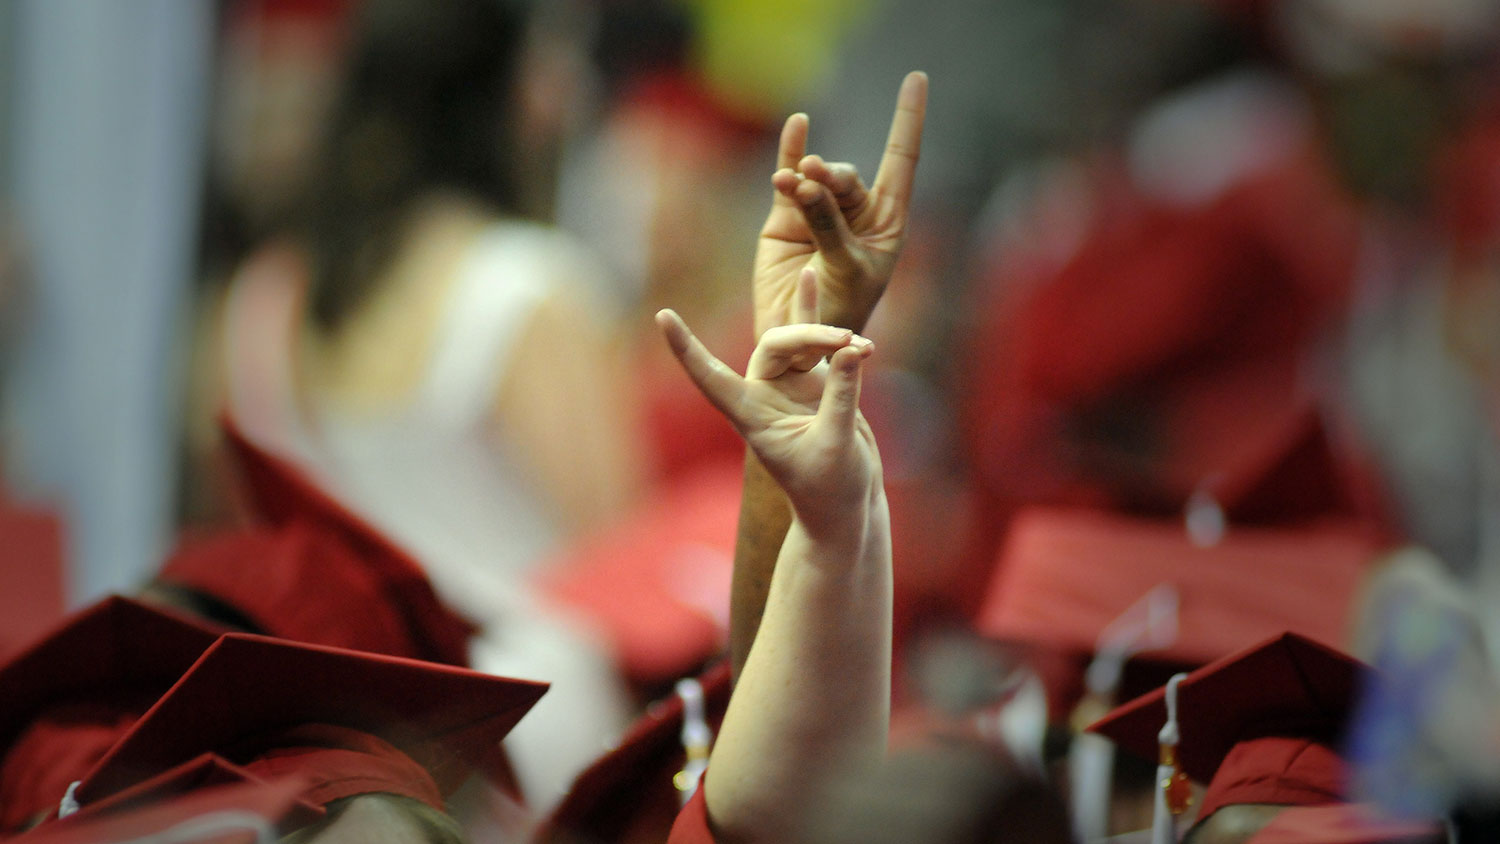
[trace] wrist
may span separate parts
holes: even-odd
[[[830,506],[828,501],[819,501],[817,508],[800,508],[793,502],[791,509],[791,527],[802,533],[809,542],[816,546],[844,550],[842,555],[854,560],[864,556],[864,550],[873,538],[888,530],[889,517],[885,491],[877,477],[863,492],[839,497],[843,504]]]

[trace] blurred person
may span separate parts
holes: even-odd
[[[1356,787],[1364,797],[1408,813],[1427,813],[1462,806],[1459,840],[1490,840],[1495,834],[1500,783],[1493,765],[1493,741],[1500,635],[1494,610],[1500,603],[1500,527],[1494,326],[1497,315],[1500,231],[1500,148],[1496,106],[1500,103],[1500,5],[1492,1],[1364,4],[1327,0],[1278,3],[1267,10],[1270,31],[1313,105],[1335,172],[1360,200],[1361,234],[1339,394],[1361,435],[1371,442],[1410,541],[1434,555],[1413,551],[1397,557],[1371,588],[1363,613],[1363,656],[1377,664],[1385,681],[1370,688],[1361,709]]]
[[[1181,827],[1184,841],[1199,844],[1241,844],[1260,841],[1318,842],[1322,839],[1298,829],[1316,829],[1331,816],[1337,841],[1437,843],[1450,840],[1440,814],[1404,818],[1361,803],[1349,790],[1351,767],[1345,737],[1363,685],[1379,679],[1371,667],[1318,641],[1286,632],[1189,673],[1176,675],[1163,687],[1119,706],[1090,727],[1139,757],[1158,760],[1151,844],[1173,844]],[[1266,831],[1274,824],[1284,830],[1278,838]]]
[[[139,807],[168,807],[180,799],[207,799],[216,787],[278,784],[296,798],[281,831],[298,830],[296,840],[340,840],[463,841],[463,833],[447,813],[450,795],[472,774],[503,778],[503,769],[493,768],[496,743],[543,693],[546,686],[428,662],[287,641],[228,628],[181,608],[159,604],[160,596],[143,602],[115,596],[80,611],[0,667],[7,695],[0,712],[0,829],[5,834],[79,834],[79,840],[118,840],[83,834],[88,824]]]
[[[1321,519],[1380,520],[1379,500],[1339,422],[1323,408],[1330,379],[1318,369],[1319,349],[1348,307],[1358,231],[1355,208],[1327,172],[1304,110],[1287,84],[1252,71],[1192,85],[1142,114],[1125,150],[1103,153],[1041,173],[1039,190],[1002,234],[1006,244],[979,298],[972,346],[987,349],[988,368],[956,375],[972,383],[962,410],[965,447],[987,514],[971,565],[987,567],[1012,512],[1028,504],[1085,506],[1179,523],[1221,521],[1226,527],[1306,524]],[[1217,530],[1198,538],[1212,545]]]
[[[259,241],[271,236],[292,211],[312,174],[321,133],[338,89],[338,72],[352,4],[349,0],[236,0],[225,5],[220,24],[218,77],[210,144],[204,231],[206,271],[211,275],[227,275]]]
[[[714,336],[735,340],[740,357],[751,349],[743,291],[736,283],[760,191],[761,153],[768,132],[760,119],[734,114],[684,66],[645,72],[625,82],[603,115],[597,131],[567,160],[560,189],[559,222],[600,247],[610,264],[617,287],[607,292],[640,325],[647,325],[654,310],[668,303],[680,306],[685,316]],[[640,329],[624,350],[633,356],[642,391],[640,407],[646,437],[645,472],[654,484],[667,485],[737,458],[741,446],[732,433],[703,407],[697,395],[683,386],[675,363],[651,333]]]
[[[1408,537],[1436,552],[1460,577],[1472,581],[1493,558],[1493,425],[1486,422],[1493,353],[1485,321],[1493,315],[1494,247],[1500,237],[1495,169],[1500,153],[1495,141],[1500,4],[1484,1],[1431,4],[1396,2],[1373,6],[1324,0],[1305,0],[1269,5],[1263,16],[1284,60],[1306,96],[1332,171],[1358,201],[1360,233],[1351,279],[1352,303],[1343,353],[1340,396],[1360,435],[1371,443]]]
[[[636,491],[636,442],[606,318],[588,293],[598,269],[582,247],[553,229],[515,217],[526,172],[521,169],[527,18],[517,9],[485,0],[454,0],[422,5],[374,0],[356,9],[336,100],[302,202],[286,235],[267,243],[240,267],[224,305],[227,413],[252,441],[299,464],[327,491],[419,560],[443,600],[479,628],[469,659],[481,671],[552,678],[555,688],[535,718],[510,740],[528,797],[544,808],[624,723],[625,701],[602,645],[582,622],[540,601],[528,582],[547,551],[619,514]]]
[[[609,297],[630,315],[634,330],[626,348],[641,379],[640,409],[645,437],[645,473],[654,486],[673,485],[735,464],[742,449],[737,438],[680,378],[677,365],[648,327],[655,311],[669,303],[708,335],[737,340],[734,357],[747,357],[753,347],[742,289],[735,283],[756,217],[765,154],[775,121],[764,113],[743,108],[704,77],[703,14],[691,4],[643,2],[605,5],[600,11],[595,57],[602,94],[600,111],[591,132],[566,149],[558,185],[557,222],[599,248],[611,271]],[[767,38],[768,53],[785,36]]]
[[[1492,604],[1493,452],[1486,412],[1488,292],[1493,274],[1495,5],[1287,1],[1233,5],[1273,47],[1273,62],[1187,87],[1146,110],[1122,150],[1051,168],[999,254],[1006,279],[993,293],[977,345],[1004,349],[967,412],[969,445],[994,513],[1035,500],[1106,508],[1179,525],[1188,538],[1216,542],[1263,526],[1297,530],[1337,521],[1374,522],[1391,535],[1430,545]],[[1402,623],[1395,628],[1416,642],[1431,642],[1431,626]],[[1355,443],[1371,446],[1372,476]],[[1400,775],[1412,769],[1398,766],[1372,773]],[[1430,787],[1401,779],[1408,792]],[[1453,757],[1449,774],[1469,768]]]
[[[217,67],[212,101],[199,228],[198,280],[186,393],[179,517],[188,524],[221,522],[231,517],[232,507],[225,494],[234,485],[217,453],[218,431],[215,420],[222,401],[222,311],[231,276],[251,251],[286,223],[307,183],[336,88],[351,4],[345,0],[236,0],[221,4],[215,54]]]

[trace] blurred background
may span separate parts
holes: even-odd
[[[1022,645],[1059,722],[1087,692],[1081,671],[1110,622],[1158,582],[1179,585],[1178,651],[1160,644],[1148,680],[1289,626],[1319,635],[1438,691],[1372,706],[1360,727],[1372,771],[1392,771],[1393,759],[1440,758],[1420,782],[1371,776],[1370,792],[1424,812],[1495,785],[1494,642],[1500,619],[1500,478],[1495,391],[1500,374],[1500,4],[1483,0],[604,0],[410,0],[11,0],[0,5],[0,472],[6,543],[49,552],[4,555],[12,643],[62,610],[148,579],[180,537],[239,519],[223,424],[293,463],[421,559],[481,558],[589,618],[640,695],[700,666],[722,643],[741,450],[733,433],[697,396],[657,337],[649,315],[673,306],[722,358],[741,366],[753,345],[747,288],[781,121],[794,110],[811,114],[810,150],[873,177],[902,75],[927,70],[932,92],[906,253],[868,333],[881,350],[863,400],[884,454],[894,518],[903,694],[961,711],[992,703],[994,686],[954,678],[941,657],[953,635]],[[1269,563],[1234,544],[1265,540],[1279,550]],[[1126,559],[1143,559],[1130,586],[1110,586]],[[1273,583],[1260,604],[1233,583]]]

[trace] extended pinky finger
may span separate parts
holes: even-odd
[[[864,358],[870,354],[872,347],[868,343],[859,347],[850,346],[835,353],[832,358],[817,416],[819,422],[830,426],[832,430],[854,432],[858,411]]]

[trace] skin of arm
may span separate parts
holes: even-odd
[[[822,317],[812,320],[861,331],[888,284],[905,237],[910,197],[918,159],[927,99],[928,79],[922,72],[912,72],[903,80],[884,154],[873,187],[866,189],[853,165],[827,162],[818,156],[805,154],[809,123],[806,114],[793,114],[785,123],[780,140],[772,206],[759,238],[752,285],[756,337],[789,321],[797,280],[805,268],[815,272]],[[782,490],[751,449],[747,449],[742,499],[735,548],[730,611],[730,653],[734,677],[739,678],[757,634],[770,593],[778,556],[793,516]]]
[[[711,756],[705,796],[717,839],[739,842],[796,840],[802,813],[816,804],[819,788],[847,766],[875,764],[884,754],[889,718],[892,579],[889,523],[878,448],[857,406],[863,363],[874,347],[864,338],[833,326],[800,324],[771,328],[762,337],[743,379],[709,354],[674,313],[666,310],[657,318],[680,361],[703,393],[737,427],[770,479],[784,492],[791,519],[769,587],[765,612]],[[816,310],[817,287],[812,269],[801,273],[794,316]]]
[[[710,762],[711,775],[705,781],[708,811],[719,841],[796,841],[799,822],[818,805],[820,790],[843,770],[870,770],[884,753],[889,721],[891,641],[891,587],[889,521],[884,492],[876,484],[862,501],[847,502],[852,522],[843,536],[817,536],[794,518],[779,555],[759,631],[736,687]]]

